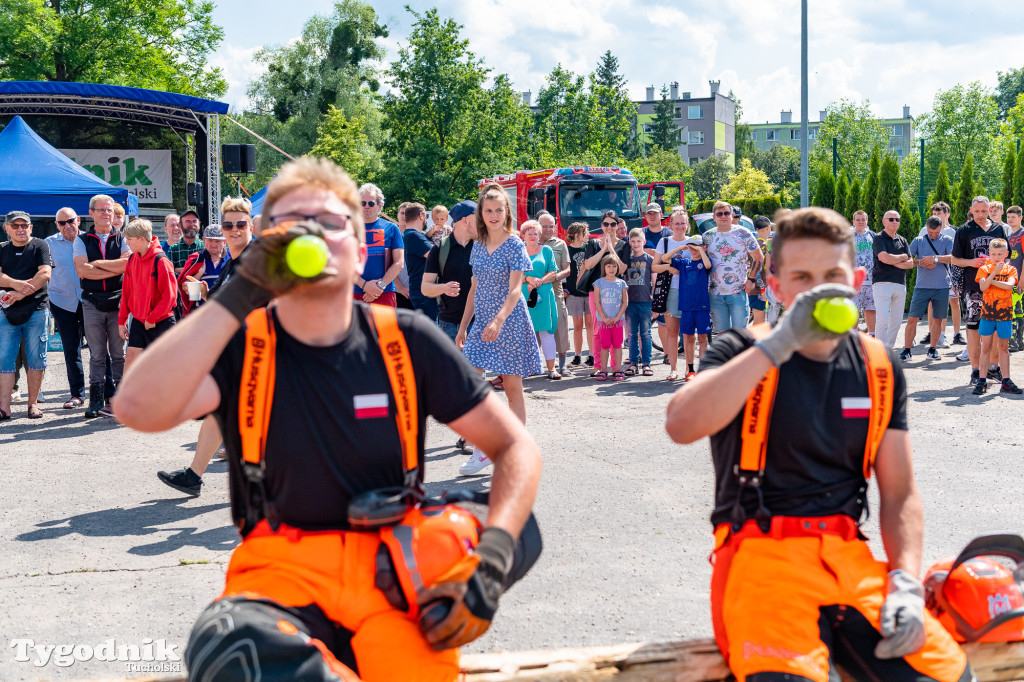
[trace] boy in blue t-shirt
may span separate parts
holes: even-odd
[[[702,358],[708,349],[708,334],[711,329],[709,286],[709,273],[712,268],[712,264],[699,239],[689,238],[682,245],[666,254],[666,259],[671,258],[671,266],[679,271],[679,292],[680,330],[684,337],[684,349],[687,366],[686,381],[690,380],[695,374],[694,364],[696,343],[699,339]]]

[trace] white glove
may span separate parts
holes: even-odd
[[[822,284],[798,295],[791,306],[769,335],[757,344],[767,355],[775,366],[779,367],[789,359],[796,350],[820,341],[839,338],[845,333],[834,333],[826,330],[818,324],[814,317],[815,304],[820,300],[827,298],[851,298],[857,293],[851,287],[835,284]]]
[[[925,604],[922,583],[904,570],[894,570],[888,574],[888,594],[880,611],[880,631],[883,638],[876,646],[875,655],[881,659],[899,658],[915,653],[925,644],[926,638],[924,619]]]

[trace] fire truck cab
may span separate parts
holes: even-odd
[[[670,226],[671,212],[670,207],[680,205],[685,207],[685,194],[684,183],[680,181],[665,181],[638,186],[643,207],[650,203],[658,203],[662,209],[662,225],[666,227]],[[642,226],[647,227],[646,215]]]
[[[567,240],[567,228],[574,222],[586,222],[593,237],[601,234],[601,217],[608,210],[614,210],[626,223],[628,229],[641,226],[644,220],[643,211],[646,205],[641,200],[637,180],[629,170],[617,167],[574,167],[537,171],[521,170],[514,173],[480,180],[479,187],[491,182],[499,183],[508,194],[512,208],[514,224],[518,227],[528,220],[534,219],[539,211],[546,210],[556,219],[558,237]]]

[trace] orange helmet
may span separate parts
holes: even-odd
[[[975,538],[955,559],[947,558],[935,564],[928,570],[924,581],[926,605],[958,642],[995,642],[1024,640],[1024,590],[1021,585],[1024,568],[1024,539],[1015,535],[991,535]],[[1018,567],[1015,572],[991,558],[993,555],[1014,559]]]

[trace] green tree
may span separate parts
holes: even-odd
[[[630,98],[625,77],[619,73],[619,61],[608,49],[601,57],[596,69],[591,76],[591,91],[596,94],[598,107],[602,117],[605,134],[617,144],[619,153],[626,158],[634,158],[640,155],[637,133],[637,109]]]
[[[900,177],[899,165],[895,158],[892,154],[886,154],[881,163],[876,200],[874,208],[873,218],[875,225],[882,225],[882,218],[885,212],[889,210],[901,211],[904,202]]]
[[[652,129],[651,144],[653,148],[668,150],[676,150],[680,143],[680,129],[675,125],[674,102],[668,98],[669,92],[667,86],[663,86],[660,99],[654,107],[654,117],[651,124]]]
[[[777,187],[785,187],[789,182],[799,181],[800,175],[800,151],[796,148],[784,145],[773,145],[770,149],[766,150],[755,149],[749,154],[753,167],[766,173],[771,183]]]
[[[751,132],[750,125],[743,121],[743,111],[742,104],[739,98],[730,89],[728,97],[734,101],[734,119],[736,122],[734,134],[735,160],[736,165],[738,168],[743,159],[752,159],[753,154],[757,150],[756,146],[751,138]],[[783,183],[779,181],[776,185],[781,187]],[[783,146],[776,144],[773,148]]]
[[[384,168],[380,177],[385,193],[426,203],[450,203],[475,195],[479,178],[498,172],[506,172],[525,166],[531,116],[518,93],[514,92],[507,77],[497,76],[490,91],[483,87],[490,72],[468,48],[468,40],[452,40],[453,36],[463,35],[462,26],[450,18],[442,18],[435,8],[420,14],[409,9],[415,19],[406,45],[399,48],[397,60],[391,64],[390,73],[393,89],[382,101],[383,126],[388,135],[384,147]]]
[[[844,215],[851,221],[855,212],[864,208],[861,203],[862,191],[862,186],[859,178],[854,178],[849,190],[845,204],[845,211]]]
[[[961,174],[955,203],[952,206],[952,214],[951,221],[958,225],[967,222],[973,197],[976,196],[974,189],[975,185],[975,181],[973,169],[973,157],[969,152],[961,169]]]
[[[1013,194],[1016,204],[1024,206],[1024,161],[1018,160],[1015,166],[1013,185]]]
[[[994,142],[999,132],[998,109],[996,102],[988,88],[977,81],[965,86],[958,84],[947,90],[938,92],[934,97],[932,110],[918,119],[919,131],[927,140],[925,147],[926,165],[935,169],[942,160],[948,161],[950,174],[960,174],[968,154],[972,155],[977,166],[975,174],[987,184],[994,186],[998,184],[1001,166]]]
[[[698,197],[705,200],[721,198],[723,190],[729,180],[731,170],[726,159],[723,155],[713,155],[692,166],[691,187]]]
[[[863,190],[863,197],[861,203],[862,209],[866,211],[868,215],[869,223],[876,230],[881,229],[880,222],[875,222],[874,214],[878,190],[880,167],[880,162],[879,147],[876,145],[873,150],[869,162],[869,172]]]
[[[364,178],[372,174],[366,167],[367,161],[373,158],[374,154],[367,149],[370,145],[364,131],[364,121],[358,118],[351,120],[347,119],[341,110],[330,105],[318,128],[318,137],[315,144],[309,152],[309,156],[324,157],[330,159],[346,170],[354,178]]]
[[[812,170],[826,167],[831,174],[832,166],[832,139],[837,138],[837,150],[842,169],[846,170],[848,176],[861,177],[867,173],[872,149],[877,145],[884,146],[888,144],[888,134],[873,114],[867,100],[859,104],[845,98],[827,105],[825,119],[820,123],[815,144],[811,148],[809,154],[809,165]]]
[[[751,199],[756,199],[775,193],[775,189],[764,172],[753,167],[749,159],[742,159],[739,169],[729,180],[722,190],[721,197],[731,203],[736,203]]]
[[[1006,207],[1013,205],[1015,198],[1013,181],[1015,172],[1016,160],[1016,155],[1012,148],[1007,151],[1004,162],[1003,173],[1003,180],[1001,200]]]
[[[1017,105],[1019,96],[1024,93],[1024,67],[1016,69],[1011,69],[1005,73],[998,72],[998,83],[995,98],[998,107],[999,117],[1005,120],[1010,109]]]
[[[227,91],[227,84],[219,69],[209,67],[208,59],[223,39],[223,30],[212,21],[213,2],[209,0],[151,0],[145,3],[121,0],[15,0],[4,4],[4,15],[0,22],[0,80],[87,82],[132,86],[206,97],[217,97]]]
[[[565,69],[559,63],[546,78],[546,82],[538,97],[538,110],[534,118],[534,131],[543,157],[559,165],[588,160],[600,164],[618,156],[618,148],[622,138],[614,133],[609,137],[598,101],[599,93],[588,87],[588,78]]]
[[[838,213],[845,216],[847,212],[846,208],[846,204],[850,189],[849,182],[845,171],[840,171],[839,178],[835,187],[835,196],[833,208]]]
[[[819,169],[817,181],[812,203],[812,205],[821,207],[832,208],[835,202],[835,181],[829,168],[822,166]]]
[[[640,158],[629,162],[629,168],[641,185],[659,181],[671,181],[682,180],[688,185],[691,174],[691,169],[683,161],[679,154],[675,151],[658,150],[647,155],[646,159]]]
[[[928,202],[929,207],[937,202],[941,201],[945,202],[952,207],[954,203],[954,192],[950,185],[947,163],[943,162],[939,164],[935,190],[929,195]]]

